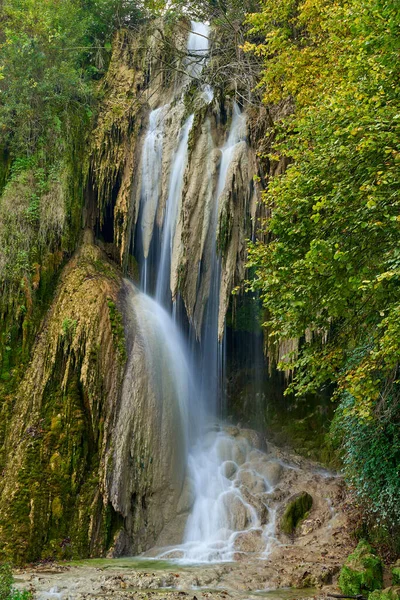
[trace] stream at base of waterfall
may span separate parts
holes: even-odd
[[[248,505],[258,497],[257,519],[268,521],[269,513],[261,504],[262,500],[276,512],[276,542],[271,544],[271,537],[265,529],[268,525],[241,530],[231,535],[231,548],[237,548],[231,562],[221,562],[217,536],[211,531],[208,539],[201,545],[197,540],[162,550],[155,548],[150,556],[84,560],[68,564],[45,563],[23,569],[16,574],[16,584],[21,589],[30,585],[38,600],[79,600],[100,598],[118,600],[178,599],[178,598],[255,600],[261,596],[273,600],[294,600],[300,598],[326,598],[326,593],[337,592],[334,583],[341,566],[354,545],[350,523],[353,517],[349,508],[342,479],[331,475],[312,462],[268,444],[266,451],[250,450],[261,443],[259,437],[253,430],[225,426],[223,431],[210,431],[204,438],[204,443],[210,443],[210,453],[201,452],[204,462],[212,452],[220,452],[220,472],[214,472],[214,479],[221,477],[220,485],[224,486],[228,480],[233,491],[240,490],[248,499]],[[284,534],[278,526],[282,510],[293,497],[306,489],[313,499],[313,508],[298,528],[295,538]],[[215,501],[210,503],[210,523],[216,523],[217,506],[223,495],[216,486]],[[235,517],[242,520],[231,526],[241,528],[254,514],[251,507],[247,515],[239,509]],[[259,492],[267,481],[274,481],[273,491]],[[245,460],[235,472],[233,461],[221,460],[231,455],[240,463]],[[228,501],[234,509],[235,501],[233,494]],[[200,561],[201,551],[208,560]],[[254,477],[254,471],[260,472],[259,478]],[[264,551],[270,542],[269,551]]]

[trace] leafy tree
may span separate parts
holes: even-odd
[[[260,290],[268,316],[266,325],[272,343],[293,338],[301,338],[300,351],[287,356],[280,367],[293,370],[294,378],[287,392],[299,395],[318,390],[332,382],[336,383],[336,398],[343,398],[336,423],[336,431],[343,430],[345,465],[362,498],[374,497],[375,508],[382,505],[371,491],[380,480],[387,507],[400,502],[400,484],[382,477],[363,462],[361,445],[347,434],[357,421],[360,431],[376,431],[378,441],[382,414],[391,415],[387,423],[398,424],[398,369],[400,354],[400,258],[398,246],[400,231],[399,165],[400,151],[398,68],[400,8],[395,0],[302,0],[263,0],[261,12],[248,17],[254,35],[262,36],[262,43],[247,43],[245,49],[263,58],[264,68],[260,83],[265,103],[292,107],[291,114],[276,124],[277,140],[269,161],[285,156],[290,164],[285,173],[270,182],[264,198],[272,214],[266,225],[267,244],[260,242],[250,247],[250,265],[256,269],[256,276],[249,287]],[[372,454],[381,446],[379,442],[369,448]],[[388,508],[385,516],[398,519]],[[358,470],[360,478],[352,476]]]
[[[81,108],[87,108],[90,92],[80,64],[88,21],[76,0],[67,0],[61,3],[54,0],[39,3],[33,0],[4,0],[3,11],[5,23],[0,51],[2,74],[0,101],[0,127],[3,132],[3,143],[14,156],[30,156],[40,148],[52,157],[61,153],[64,149],[75,115],[84,116]]]

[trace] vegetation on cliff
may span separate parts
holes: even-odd
[[[270,347],[290,348],[278,366],[292,376],[286,393],[300,397],[333,391],[338,406],[332,428],[332,440],[340,449],[347,476],[373,520],[392,536],[392,547],[396,550],[400,521],[400,397],[398,383],[400,351],[399,158],[399,92],[396,67],[399,51],[400,10],[395,0],[261,0],[260,8],[256,2],[170,2],[163,27],[158,28],[151,54],[145,29],[135,30],[165,9],[164,1],[88,0],[3,0],[0,41],[0,460],[3,476],[0,485],[0,555],[20,562],[45,556],[66,557],[104,553],[112,544],[119,517],[114,513],[106,493],[106,453],[126,355],[123,320],[118,307],[120,272],[92,242],[92,233],[77,253],[84,222],[102,238],[101,244],[123,269],[128,261],[132,212],[132,174],[140,125],[140,92],[150,90],[153,61],[166,59],[160,85],[172,85],[170,73],[183,58],[168,40],[172,25],[188,14],[205,19],[211,14],[223,34],[215,46],[213,84],[221,107],[225,95],[234,95],[243,103],[262,95],[269,114],[257,122],[257,136],[266,134],[275,140],[273,151],[260,157],[272,177],[264,196],[268,216],[258,242],[249,246],[250,290],[263,300],[265,312],[243,309],[235,314],[235,329],[257,328],[263,314]],[[289,534],[311,506],[293,505],[287,515]],[[271,115],[287,115],[272,124]],[[243,187],[238,170],[234,180]]]
[[[278,135],[273,151],[267,159],[272,163],[284,155],[290,164],[285,173],[271,180],[263,198],[273,216],[265,224],[267,243],[259,242],[250,246],[250,264],[257,273],[249,285],[261,293],[267,314],[266,323],[270,341],[277,343],[294,338],[302,339],[299,350],[286,354],[280,366],[294,375],[287,392],[302,395],[335,385],[335,397],[340,403],[334,426],[336,439],[342,442],[345,470],[365,507],[391,533],[394,544],[400,520],[400,482],[398,471],[400,462],[398,365],[400,356],[399,230],[399,91],[396,65],[400,48],[398,33],[400,15],[398,3],[393,0],[361,1],[293,0],[263,1],[261,12],[247,17],[262,43],[246,45],[246,49],[262,57],[265,65],[260,84],[267,104],[285,103],[291,107],[290,115],[276,124]]]
[[[125,341],[118,305],[118,294],[121,282],[117,271],[91,242],[87,232],[85,243],[62,272],[54,301],[34,347],[33,358],[17,389],[3,399],[4,406],[13,416],[1,441],[0,467],[2,471],[0,491],[0,559],[10,559],[20,564],[47,556],[69,558],[101,553],[112,542],[113,512],[107,501],[104,481],[106,469],[105,453],[110,443],[110,433],[125,361]]]
[[[85,184],[87,172],[87,142],[100,93],[97,81],[105,74],[111,52],[111,42],[115,30],[123,25],[134,26],[148,14],[148,8],[132,1],[112,0],[81,1],[75,0],[38,2],[33,0],[5,0],[2,5],[0,40],[0,213],[0,311],[2,319],[0,327],[0,365],[3,381],[10,379],[12,368],[25,359],[27,350],[54,289],[55,277],[64,261],[75,249],[81,234]]]

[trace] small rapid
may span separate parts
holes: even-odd
[[[215,427],[215,431],[209,431],[199,439],[191,452],[188,465],[194,491],[194,503],[186,525],[184,543],[176,548],[166,550],[162,557],[174,556],[182,564],[232,561],[247,553],[266,555],[275,543],[275,510],[268,508],[269,498],[274,489],[274,474],[277,463],[269,461],[264,453],[255,449],[250,440],[242,436],[233,428]]]

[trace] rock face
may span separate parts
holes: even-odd
[[[3,556],[20,562],[34,560],[41,556],[68,557],[101,553],[117,520],[116,514],[108,500],[107,487],[106,449],[110,442],[125,358],[124,333],[118,298],[120,278],[116,270],[93,243],[91,232],[87,231],[81,248],[63,271],[53,304],[34,348],[33,356],[15,400],[13,417],[6,441],[8,459],[0,485],[0,544]]]
[[[170,185],[171,168],[175,157],[177,141],[182,125],[189,116],[193,115],[182,194],[178,207],[178,217],[173,239],[169,282],[173,298],[180,294],[196,334],[200,337],[210,284],[213,238],[217,238],[222,261],[219,309],[219,331],[222,338],[232,288],[243,280],[246,257],[246,241],[255,226],[260,209],[256,209],[261,190],[260,184],[254,182],[253,176],[257,170],[256,144],[251,135],[250,122],[256,115],[242,114],[243,126],[222,187],[216,214],[213,207],[223,151],[235,113],[234,104],[228,92],[212,99],[199,83],[182,74],[185,68],[186,27],[177,26],[166,47],[163,42],[166,33],[164,24],[161,20],[152,28],[142,30],[139,36],[132,37],[122,31],[116,40],[109,71],[103,85],[106,97],[93,137],[92,182],[98,201],[90,213],[93,226],[104,230],[106,236],[107,223],[104,218],[105,208],[113,227],[114,254],[122,265],[129,265],[132,257],[151,260],[154,253],[154,239],[161,235]],[[156,132],[158,151],[162,158],[156,174],[146,163],[147,133],[152,126]],[[165,51],[181,56],[181,68],[166,74],[165,69]],[[147,193],[148,178],[158,178],[160,197]],[[205,75],[212,79],[212,71],[219,69],[217,54],[204,68]],[[144,58],[150,66],[147,74],[143,73],[143,64]],[[141,202],[146,195],[146,210]],[[211,32],[212,39],[217,32]]]
[[[259,473],[265,477],[268,482],[270,486],[275,487],[279,481],[283,470],[282,466],[279,462],[273,461],[267,461],[263,460],[265,461],[260,461],[258,469]]]
[[[263,537],[263,531],[260,529],[255,529],[250,531],[238,534],[238,535],[235,539],[234,546],[236,550],[241,551],[246,553],[250,552],[253,553],[262,552],[265,547],[265,540]]]

